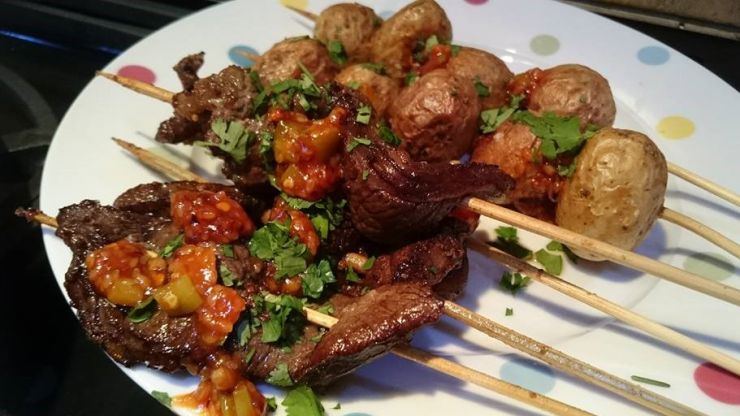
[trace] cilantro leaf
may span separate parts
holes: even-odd
[[[165,406],[171,409],[171,405],[172,399],[168,393],[160,391],[151,391],[151,396],[155,398],[158,401]]]
[[[371,269],[373,266],[375,262],[376,258],[375,256],[370,256],[372,257],[368,257],[366,261],[363,263],[362,268],[363,271],[367,271]]]
[[[288,226],[279,222],[273,221],[258,229],[253,235],[248,244],[249,249],[251,254],[263,260],[272,260],[276,268],[275,278],[287,276],[294,276],[306,270],[307,265],[305,260],[308,256],[308,251],[306,245],[298,242],[297,239],[290,236]]]
[[[510,105],[505,107],[490,109],[482,111],[480,115],[481,121],[480,129],[483,134],[487,134],[493,132],[513,115],[518,112],[520,103],[524,97],[521,96],[515,96],[511,98]]]
[[[567,165],[558,165],[557,167],[557,171],[560,176],[567,177],[571,177],[575,171],[576,167],[576,165],[575,161]]]
[[[355,270],[350,267],[346,270],[346,274],[345,279],[348,281],[357,283],[361,281],[361,279],[359,275],[355,272]]]
[[[342,199],[337,201],[332,198],[327,198],[317,201],[309,201],[294,197],[291,197],[283,193],[281,197],[291,208],[303,211],[308,215],[316,231],[322,239],[328,238],[328,232],[335,229],[343,220],[343,209],[346,204],[346,200]]]
[[[362,85],[357,81],[352,80],[352,81],[347,82],[346,86],[347,85],[350,88],[354,90],[356,90]]]
[[[266,397],[266,402],[268,410],[268,411],[272,412],[276,411],[278,406],[275,397],[268,397],[267,399]]]
[[[488,244],[516,257],[522,259],[528,259],[532,257],[533,252],[519,243],[518,241],[517,228],[502,226],[496,229],[497,239],[494,241],[488,243]]]
[[[504,272],[499,283],[499,287],[505,290],[509,291],[513,294],[517,294],[515,293],[528,285],[530,281],[530,277],[518,273]]]
[[[381,63],[365,63],[361,65],[362,67],[373,71],[380,75],[385,75],[386,71],[385,66]]]
[[[220,139],[219,143],[208,142],[204,141],[196,141],[195,144],[205,147],[216,147],[228,154],[236,161],[240,163],[246,159],[247,150],[256,137],[255,133],[251,131],[245,131],[244,125],[236,121],[228,122],[222,119],[215,119],[211,125],[211,129],[216,135]]]
[[[248,365],[250,363],[254,356],[256,352],[256,348],[252,347],[244,354],[243,359],[244,364]]]
[[[287,365],[287,363],[280,363],[269,373],[269,377],[265,381],[270,384],[277,386],[284,387],[291,387],[294,383],[290,376]],[[283,401],[282,405],[285,405],[285,401]]]
[[[317,309],[317,311],[323,314],[330,315],[334,314],[334,308],[332,304],[330,303],[326,303]]]
[[[348,153],[355,149],[357,146],[362,145],[369,145],[372,143],[370,139],[366,138],[359,137],[355,137],[350,140],[346,147],[346,150]]]
[[[357,116],[356,117],[356,121],[362,124],[368,125],[367,124],[369,123],[371,116],[372,112],[372,108],[371,107],[367,105],[362,105],[358,110]]]
[[[517,242],[518,240],[517,229],[513,227],[505,226],[500,226],[495,229],[496,235],[497,233],[498,238],[506,242]]]
[[[461,50],[461,47],[462,46],[453,44],[451,45],[450,45],[452,57],[457,57]]]
[[[310,387],[302,385],[289,392],[281,403],[285,408],[287,416],[323,416],[325,412],[324,408],[318,398]]]
[[[306,321],[302,312],[303,308],[303,302],[298,298],[288,295],[276,295],[268,294],[264,296],[264,306],[269,317],[268,319],[262,321],[262,342],[268,343],[280,341],[286,346],[292,345],[301,335]]]
[[[490,96],[490,91],[488,87],[483,83],[481,81],[478,76],[476,77],[473,84],[478,96],[481,97],[486,97]]]
[[[585,133],[581,132],[579,117],[562,117],[550,112],[546,112],[541,116],[537,116],[527,111],[522,111],[512,115],[512,120],[522,123],[528,126],[534,135],[541,139],[540,152],[546,159],[551,160],[555,159],[558,155],[569,152],[576,151],[580,148],[587,138],[593,135],[592,126],[589,126]]]
[[[665,382],[648,378],[636,375],[632,375],[631,378],[633,380],[639,382],[656,386],[661,387],[667,387],[665,388],[671,387],[670,384]]]
[[[172,255],[176,249],[183,245],[184,241],[184,234],[181,233],[176,236],[167,242],[165,246],[162,249],[159,254],[162,257],[166,258]]]
[[[562,257],[559,255],[550,253],[542,248],[535,253],[535,260],[539,263],[544,267],[545,271],[551,274],[555,275],[559,275],[562,271]]]
[[[505,311],[505,316],[512,316],[513,314],[513,308],[511,308],[507,307]]]
[[[219,276],[224,286],[230,287],[234,286],[235,282],[235,276],[228,267],[227,267],[223,263],[219,265]]]
[[[222,244],[220,247],[224,256],[231,258],[234,258],[234,253],[233,246],[230,244]]]
[[[424,46],[424,53],[427,54],[430,52],[433,47],[439,44],[439,41],[436,35],[433,35],[428,38],[427,39]]]
[[[330,57],[336,64],[340,65],[344,65],[347,61],[347,56],[343,45],[340,41],[332,40],[327,43],[327,48]]]
[[[419,76],[419,74],[415,71],[410,71],[405,75],[404,80],[404,85],[407,86],[413,85],[417,80]]]
[[[378,134],[382,140],[391,145],[396,147],[400,145],[401,141],[394,132],[390,128],[384,120],[378,125]]]
[[[303,294],[308,297],[315,298],[319,298],[323,292],[326,285],[336,281],[333,271],[331,269],[330,263],[326,259],[322,259],[317,264],[315,263],[309,266],[306,271],[302,275],[302,284]]]
[[[157,303],[152,296],[150,296],[142,301],[134,307],[128,312],[127,317],[131,322],[136,323],[140,323],[146,321],[151,318],[156,311],[157,307]]]

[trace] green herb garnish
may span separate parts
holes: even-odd
[[[264,308],[269,317],[268,319],[262,321],[262,342],[269,343],[280,341],[286,346],[292,345],[302,334],[303,327],[305,326],[305,318],[302,312],[304,304],[300,299],[289,295],[278,295],[266,294],[264,297]]]
[[[383,64],[379,63],[365,63],[361,65],[362,67],[373,71],[380,75],[384,75],[386,74],[386,70]]]
[[[325,240],[328,236],[329,231],[336,229],[343,220],[343,211],[347,201],[343,199],[337,201],[331,198],[327,198],[317,201],[308,201],[300,198],[292,197],[282,193],[281,198],[285,200],[291,208],[303,211],[308,215],[315,229],[321,238]]]
[[[253,358],[256,352],[256,348],[252,347],[245,353],[242,359],[243,359],[244,364],[249,364]]]
[[[220,246],[221,250],[225,257],[234,258],[234,253],[233,246],[230,244],[223,244]]]
[[[268,409],[268,411],[273,412],[276,410],[278,405],[277,404],[275,397],[268,397],[270,398],[266,398],[266,402]]]
[[[290,391],[281,403],[285,408],[287,416],[323,416],[325,413],[324,409],[318,398],[310,387],[303,385]]]
[[[352,80],[354,81],[349,81],[346,85],[350,88],[354,90],[356,90],[362,85],[357,81]]]
[[[287,365],[287,363],[280,363],[269,373],[269,377],[265,381],[270,384],[277,386],[284,387],[291,387],[294,383],[290,376]],[[285,401],[281,404],[285,405]]]
[[[544,267],[545,271],[551,274],[555,275],[559,275],[562,271],[563,264],[561,255],[553,254],[543,249],[540,249],[535,254],[535,260],[539,263]]]
[[[490,96],[490,91],[488,87],[483,83],[481,81],[478,77],[476,77],[473,84],[478,96],[481,97],[486,97]]]
[[[359,138],[352,138],[346,147],[346,152],[350,152],[360,145],[369,145],[372,143],[370,139],[361,137]]]
[[[496,228],[497,240],[486,243],[516,257],[522,259],[531,259],[533,252],[519,243],[518,240],[517,228],[505,226],[501,226]]]
[[[371,269],[373,266],[375,262],[376,258],[375,256],[370,256],[372,257],[368,257],[366,261],[363,263],[362,268],[363,271],[367,271]]]
[[[514,294],[520,290],[528,285],[530,281],[530,277],[518,273],[504,272],[498,285],[503,289],[509,291]]]
[[[155,398],[158,401],[165,406],[169,408],[171,408],[172,399],[168,393],[160,391],[151,391],[151,396]]]
[[[480,115],[481,121],[480,129],[483,134],[487,134],[494,131],[514,114],[519,109],[519,105],[523,98],[522,96],[516,96],[512,98],[509,106],[482,111]]]
[[[334,314],[334,308],[332,304],[330,303],[326,303],[317,309],[317,311],[323,314],[330,315]]]
[[[372,112],[372,108],[371,107],[367,105],[362,105],[358,110],[357,116],[356,117],[356,121],[362,124],[368,125],[367,124],[369,123],[371,116]]]
[[[668,383],[661,381],[648,378],[635,375],[632,375],[631,378],[632,380],[643,383],[661,387],[667,387],[665,388],[672,387]]]
[[[152,296],[150,296],[139,303],[128,312],[127,317],[131,322],[136,323],[140,323],[149,320],[153,315],[156,311],[157,307],[157,303]]]
[[[529,127],[533,134],[541,140],[539,152],[548,160],[553,160],[559,155],[564,153],[577,151],[588,138],[592,137],[595,132],[594,126],[590,126],[582,133],[580,127],[580,121],[578,117],[562,117],[550,112],[544,113],[541,117],[533,114],[528,111],[522,111],[512,115],[512,120],[525,124]]]
[[[513,314],[513,308],[511,308],[507,307],[505,311],[505,316],[512,316]]]
[[[326,285],[335,282],[335,277],[328,260],[323,259],[316,263],[310,265],[302,275],[302,284],[303,294],[308,297],[315,298],[319,298],[323,292]]]
[[[506,242],[518,242],[518,232],[516,228],[507,226],[500,226],[495,229],[496,235],[497,233],[498,238]]]
[[[235,278],[233,273],[229,269],[226,265],[220,263],[219,268],[219,276],[224,286],[230,287],[234,286],[235,282]]]
[[[340,41],[332,40],[327,43],[327,49],[332,60],[339,65],[344,65],[347,61],[347,56],[343,45]]]
[[[348,267],[346,271],[346,280],[352,282],[357,283],[361,281],[361,280],[360,276],[356,273],[354,269],[350,267]]]
[[[166,245],[162,249],[159,254],[162,257],[166,258],[172,255],[179,247],[183,245],[184,241],[184,234],[179,234],[166,243]]]
[[[419,76],[419,74],[415,71],[410,71],[405,75],[404,80],[404,85],[407,86],[413,85],[417,80]]]
[[[254,132],[245,130],[244,125],[236,121],[228,122],[222,119],[216,119],[211,124],[211,129],[216,135],[220,139],[219,143],[203,141],[196,141],[194,144],[205,147],[215,147],[230,155],[236,162],[243,162],[246,158],[247,150],[256,137]]]
[[[272,260],[276,268],[275,278],[298,275],[305,270],[307,266],[306,259],[309,255],[306,245],[301,243],[295,238],[291,237],[289,233],[289,226],[283,223],[273,221],[258,229],[253,235],[248,244],[249,250],[251,254],[263,260]]]
[[[402,141],[398,137],[391,129],[386,123],[387,122],[383,121],[378,125],[378,134],[382,140],[391,145],[396,147],[400,145]]]

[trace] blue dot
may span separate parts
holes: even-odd
[[[242,45],[237,45],[230,48],[228,52],[228,55],[231,61],[240,66],[245,67],[251,67],[255,62],[241,54],[244,53],[249,53],[255,55],[260,55],[254,48],[248,46]]]
[[[637,54],[638,59],[643,63],[649,65],[660,65],[666,63],[669,59],[670,55],[668,50],[666,48],[659,46],[648,46],[640,49]]]
[[[555,384],[555,378],[552,370],[543,364],[529,359],[521,358],[516,358],[505,363],[500,370],[500,377],[506,381],[541,394],[545,394],[552,390]]]
[[[392,10],[385,10],[378,13],[378,16],[384,19],[387,19],[391,17],[395,12]]]

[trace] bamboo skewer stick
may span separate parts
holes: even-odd
[[[660,218],[680,226],[691,231],[718,246],[736,257],[740,258],[740,245],[731,240],[715,230],[687,216],[668,208],[663,207],[660,214]]]
[[[198,175],[171,162],[133,144],[124,140],[115,137],[111,139],[117,144],[129,152],[146,165],[158,172],[166,175],[170,177],[178,177],[180,180],[193,181],[201,183],[207,183],[208,181]]]
[[[558,415],[568,416],[572,415],[587,416],[593,414],[562,402],[512,384],[475,370],[409,346],[396,346],[390,351],[397,355],[463,381],[471,383],[545,411]],[[330,328],[337,323],[339,319],[321,313],[305,306],[303,310],[309,322],[325,327]],[[56,219],[38,211],[28,211],[19,210],[15,212],[26,218],[54,228],[59,228]]]
[[[736,256],[740,250],[740,246],[718,232],[706,226],[696,227],[694,223],[699,224],[699,223],[683,220],[685,221],[678,222],[684,218],[680,218],[676,215],[672,215],[671,218],[664,218],[663,215],[671,215],[662,213],[660,217],[676,224],[696,233],[711,242],[726,250]],[[105,77],[125,87],[148,96],[167,102],[170,102],[174,94],[168,91],[137,80],[99,71],[98,75]]]
[[[254,63],[258,63],[261,57],[261,56],[257,54],[252,53],[245,51],[238,51],[237,53],[242,56],[250,60]]]
[[[622,249],[600,241],[491,203],[477,198],[469,198],[463,205],[477,213],[558,241],[572,248],[581,249],[608,259],[613,262],[662,278],[708,295],[740,306],[740,290],[711,280],[633,252]]]
[[[582,288],[543,271],[536,267],[522,260],[510,255],[479,240],[470,238],[469,247],[499,262],[509,268],[527,275],[534,280],[544,284],[562,293],[647,333],[671,346],[685,351],[704,359],[740,376],[740,361],[697,341],[634,312],[624,308]]]
[[[443,306],[447,315],[468,325],[523,352],[531,355],[569,374],[606,389],[627,399],[664,414],[701,414],[694,410],[621,379],[536,341],[524,335],[502,326],[489,319],[447,300]],[[597,305],[606,304],[612,308],[596,308],[628,322],[634,321],[641,325],[637,328],[648,328],[648,334],[655,327],[666,330],[656,334],[674,333],[680,341],[681,335],[649,320],[602,299]],[[349,253],[343,258],[346,266],[351,267],[359,273],[363,273],[367,258],[357,253]],[[192,173],[177,166],[174,171],[161,171],[171,179],[178,180]],[[507,253],[499,252],[513,261],[520,261]],[[157,155],[150,155],[150,157],[140,159],[144,163]],[[703,345],[684,336],[691,343]],[[674,338],[657,338],[666,339],[670,345]],[[481,242],[473,241],[478,245],[488,246]],[[562,292],[581,300],[578,296],[574,296],[567,292]],[[547,280],[547,277],[540,277],[540,281]],[[695,346],[695,350],[706,352]],[[587,293],[585,290],[575,287],[582,292]],[[621,314],[613,315],[615,310]],[[138,157],[144,155],[134,153]],[[707,347],[709,352],[715,352]],[[559,279],[549,275],[553,279]],[[640,318],[635,320],[633,316]]]
[[[311,12],[294,7],[289,5],[285,5],[285,7],[301,15],[314,22],[316,22],[318,18],[318,15]]]
[[[737,206],[740,206],[740,195],[694,173],[686,169],[669,162],[668,163],[668,172],[713,194],[732,203]]]
[[[445,301],[444,306],[445,314],[481,332],[570,375],[607,390],[633,402],[664,415],[697,415],[701,413],[684,405],[652,392],[600,369],[500,324],[475,312],[449,301]],[[364,267],[367,257],[357,253],[348,253],[343,258],[343,263],[360,274],[365,273]],[[470,242],[477,245],[488,246],[478,240],[470,238]]]

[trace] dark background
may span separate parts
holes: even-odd
[[[95,72],[123,50],[152,31],[182,16],[218,2],[189,0],[149,1],[101,0],[77,1],[47,0],[29,1],[0,0],[0,214],[0,254],[2,261],[0,316],[0,415],[158,415],[171,414],[119,371],[100,349],[88,342],[58,288],[46,258],[39,228],[10,215],[17,206],[35,206],[38,202],[38,188],[45,155],[58,121],[76,96]],[[740,57],[740,43],[653,25],[615,19],[675,48],[721,77],[736,89],[740,89],[740,65],[728,57]]]

